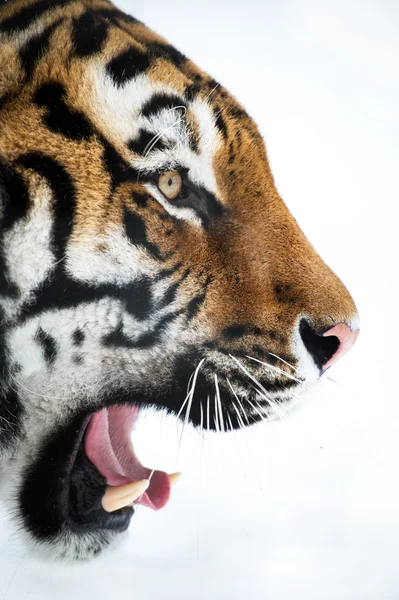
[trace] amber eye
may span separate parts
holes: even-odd
[[[167,198],[172,200],[176,198],[180,192],[182,188],[182,181],[180,173],[177,171],[167,171],[159,175],[158,186],[161,191]]]

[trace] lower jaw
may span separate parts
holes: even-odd
[[[84,450],[83,439],[91,415],[83,415],[76,418],[55,435],[53,434],[43,442],[39,458],[30,464],[23,473],[23,484],[20,490],[18,500],[20,513],[25,529],[30,532],[36,542],[55,543],[69,533],[82,534],[103,531],[122,532],[127,529],[134,511],[132,507],[122,508],[112,513],[105,512],[101,504],[107,484],[105,479],[87,457]]]
[[[132,506],[126,506],[110,513],[105,511],[102,506],[102,502],[107,486],[106,480],[88,458],[81,443],[77,454],[75,464],[71,473],[69,493],[69,515],[68,524],[70,529],[75,532],[80,533],[104,529],[116,532],[123,532],[128,528],[134,511]]]

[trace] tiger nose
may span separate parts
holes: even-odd
[[[320,370],[323,373],[353,346],[359,334],[359,329],[353,330],[347,325],[342,323],[338,324],[321,334],[316,333],[306,321],[302,320],[300,324],[300,334],[303,342],[307,350],[312,357],[316,365]]]

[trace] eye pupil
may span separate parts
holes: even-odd
[[[173,182],[171,178],[169,178],[168,183],[169,186],[171,186]]]

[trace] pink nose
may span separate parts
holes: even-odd
[[[335,326],[323,334],[323,337],[334,336],[339,340],[339,344],[335,352],[323,366],[321,371],[324,372],[353,346],[359,334],[359,329],[353,331],[346,325],[341,323]]]

